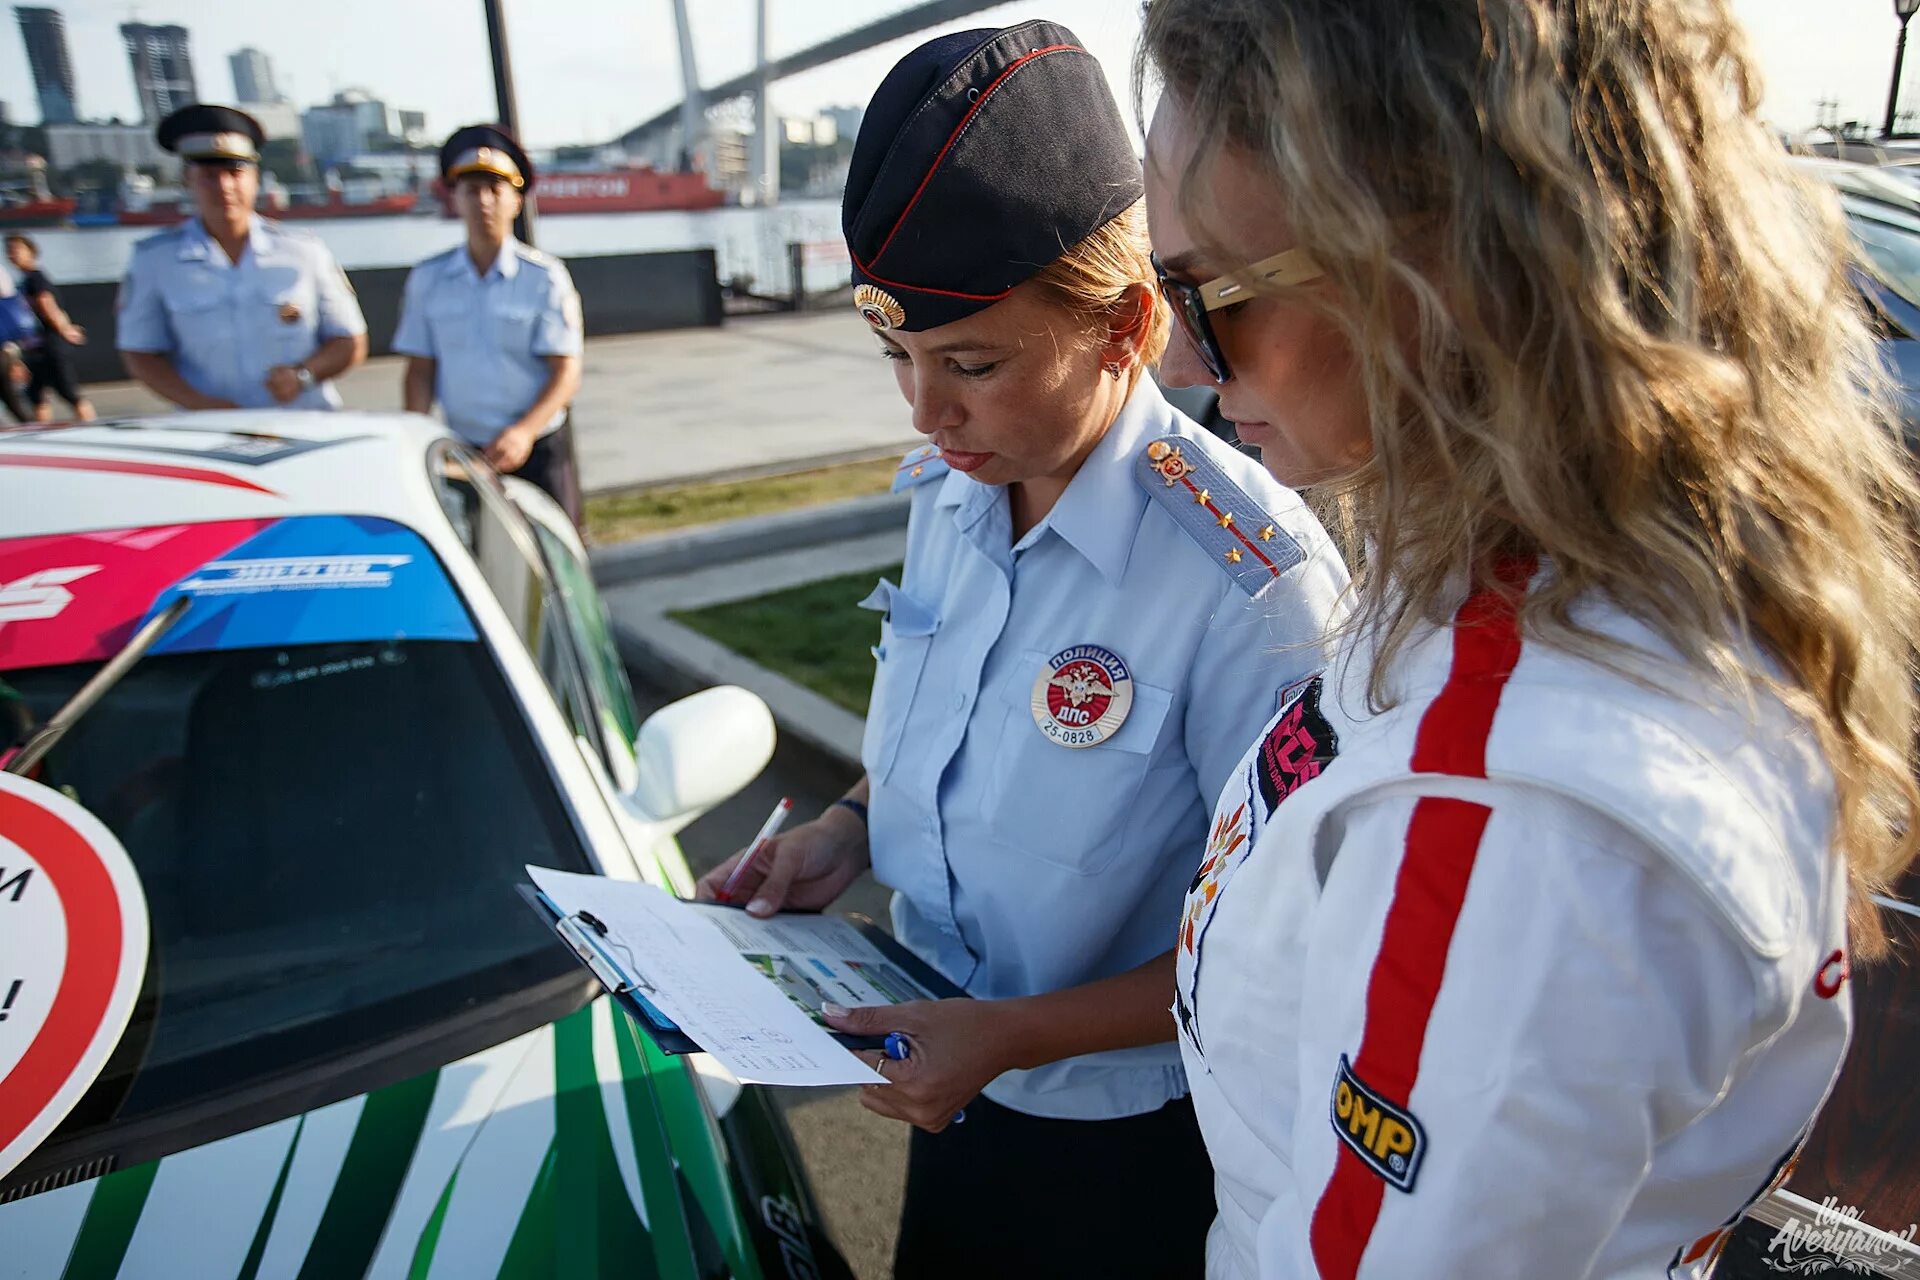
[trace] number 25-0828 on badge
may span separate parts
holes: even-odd
[[[1076,645],[1058,652],[1049,658],[1034,682],[1030,706],[1036,724],[1050,740],[1070,748],[1091,747],[1107,740],[1125,722],[1133,697],[1131,675],[1124,661],[1116,653],[1099,645]]]

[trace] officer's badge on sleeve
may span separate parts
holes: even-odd
[[[1345,1054],[1341,1055],[1330,1102],[1330,1118],[1337,1137],[1368,1167],[1392,1187],[1411,1194],[1427,1146],[1423,1128],[1411,1112],[1383,1098],[1359,1079]]]

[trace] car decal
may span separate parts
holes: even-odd
[[[394,522],[371,517],[305,516],[274,520],[244,520],[106,530],[0,541],[0,671],[104,659],[123,646],[138,626],[184,592],[194,597],[191,608],[154,646],[155,655],[246,648],[382,640],[471,640],[477,635],[470,617],[432,550],[416,533]],[[326,676],[326,669],[293,666],[264,676],[286,683]]]
[[[62,438],[59,430],[34,436],[32,443],[39,447],[107,448],[125,452],[140,452],[257,467],[313,452],[373,438],[364,435],[327,440],[298,439],[261,434],[192,432],[191,439],[164,440],[166,429],[145,425],[135,430],[84,428],[68,429],[82,433],[73,438]]]
[[[111,1173],[100,1179],[88,1206],[61,1280],[93,1280],[118,1274],[161,1162],[154,1162]]]
[[[304,1114],[302,1128],[293,1146],[285,1188],[270,1218],[261,1224],[267,1236],[259,1274],[274,1280],[291,1280],[296,1275],[323,1215],[366,1104],[366,1096],[355,1096]]]
[[[196,1280],[302,1280],[359,1276],[387,1280],[656,1275],[666,1280],[697,1280],[696,1235],[743,1280],[762,1276],[724,1166],[724,1144],[685,1064],[650,1053],[630,1024],[600,999],[560,1021],[423,1076],[104,1177],[0,1206],[0,1237],[9,1241],[5,1266],[46,1258],[49,1265],[22,1274],[84,1280],[192,1274]]]
[[[197,1276],[236,1276],[267,1204],[275,1174],[292,1145],[298,1117],[290,1117],[235,1136],[225,1143],[197,1147],[160,1162],[118,1272],[122,1277]]]
[[[251,1243],[236,1280],[256,1280],[272,1226],[276,1221],[294,1159],[306,1126],[307,1117],[303,1115],[297,1118],[294,1133],[274,1182],[266,1207],[260,1218]]]
[[[244,478],[205,468],[127,460],[84,457],[67,457],[7,452],[0,452],[0,467],[63,470],[133,475],[180,480],[241,489],[273,497],[283,497],[279,492]]]
[[[630,1257],[646,1246],[646,1228],[628,1194],[614,1150],[599,1074],[594,1061],[594,1028],[589,1018],[569,1018],[554,1025],[556,1134],[555,1221],[557,1253],[552,1258],[562,1275],[598,1275],[602,1261]]]
[[[440,1074],[437,1070],[369,1095],[328,1202],[298,1275],[300,1280],[362,1275],[372,1260],[410,1162],[424,1130]]]

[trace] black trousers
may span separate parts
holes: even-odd
[[[561,427],[540,438],[534,445],[522,467],[514,474],[540,488],[557,502],[577,528],[582,522],[582,501],[578,478],[573,459],[570,417]]]
[[[27,402],[38,408],[53,392],[77,408],[82,396],[68,362],[66,344],[56,336],[48,335],[40,347],[25,352],[24,361],[30,377],[26,393]]]
[[[906,1194],[894,1267],[896,1279],[1034,1277],[1038,1280],[1158,1280],[1204,1276],[1205,1237],[1215,1213],[1213,1174],[1189,1099],[1175,1100],[1156,1112],[1113,1120],[1077,1121],[1028,1116],[979,1097],[967,1105],[967,1120],[936,1135],[917,1130],[911,1135]]]

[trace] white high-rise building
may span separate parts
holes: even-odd
[[[242,105],[269,104],[286,102],[286,96],[278,87],[270,57],[258,48],[244,47],[228,56],[235,90],[235,101]]]

